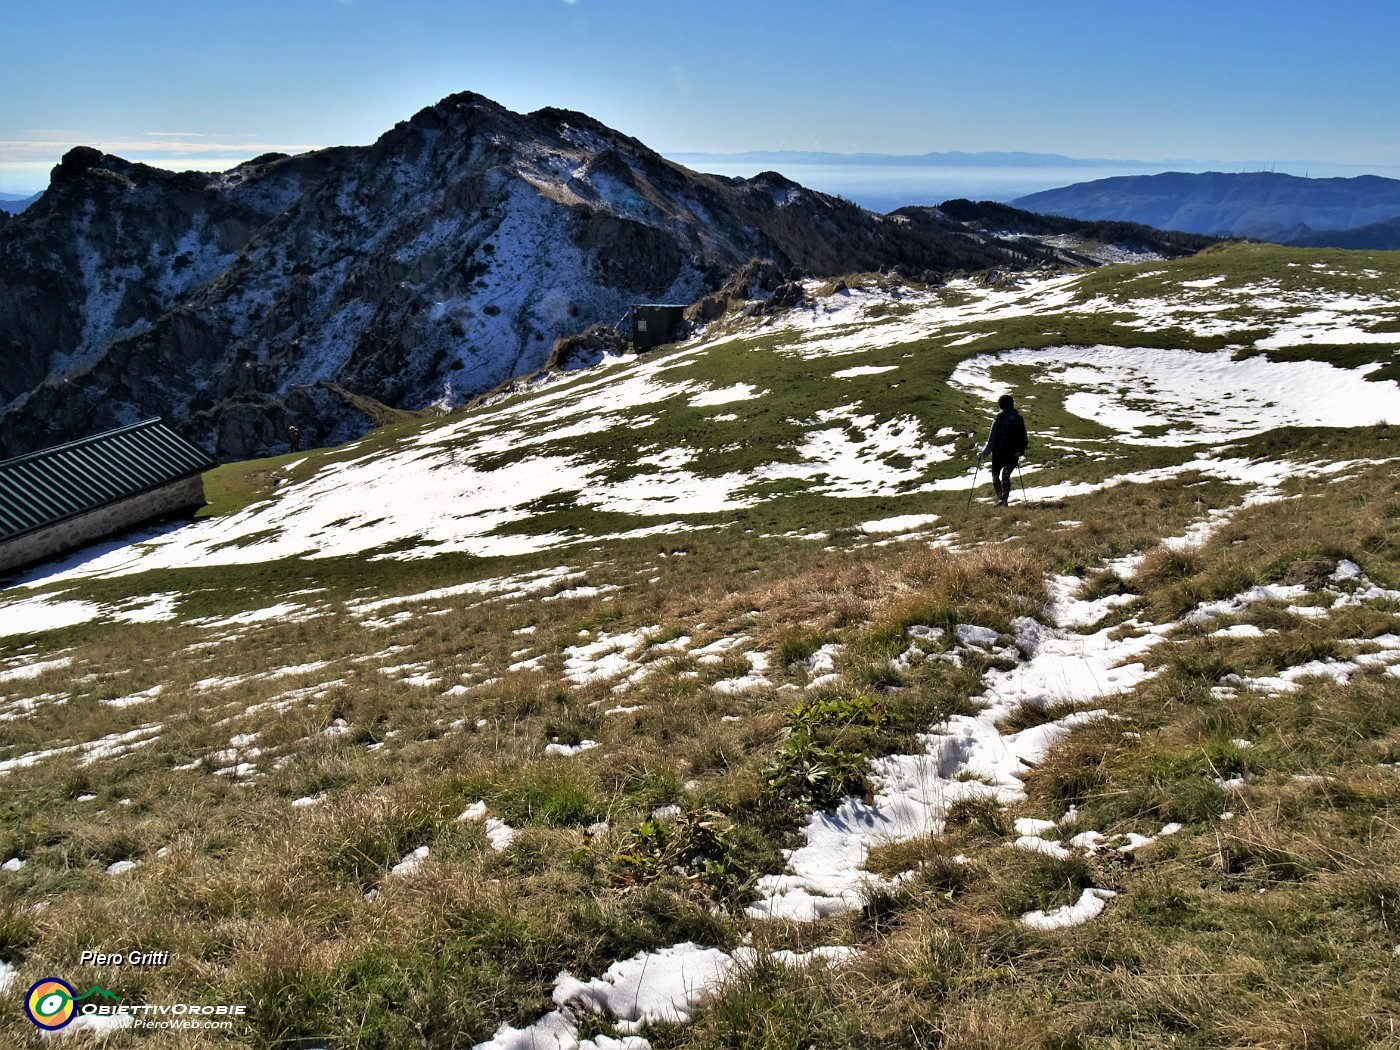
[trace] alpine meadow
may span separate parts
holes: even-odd
[[[237,0],[49,0],[0,10],[0,1050],[1395,1050],[1400,1047],[1400,7],[1396,0],[1173,0],[1171,5],[1031,0]]]
[[[1108,265],[1072,267],[1043,254],[1018,268],[784,276],[780,288],[732,284],[688,338],[642,355],[610,348],[591,367],[539,369],[466,404],[400,411],[352,442],[222,465],[205,477],[206,509],[26,570],[0,597],[0,1043],[49,1045],[21,1007],[27,989],[50,974],[132,1005],[243,1006],[225,1029],[149,1028],[158,1011],[80,1012],[66,1031],[111,1047],[793,1048],[1381,1047],[1395,1043],[1400,977],[1400,255],[1225,242],[1179,258],[1115,248]],[[995,507],[979,450],[1002,392],[1013,391],[1031,437],[1007,507]],[[79,963],[91,950],[169,957],[161,966]],[[1090,262],[1083,233],[1036,232]]]

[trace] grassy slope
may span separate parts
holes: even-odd
[[[255,1020],[238,1041],[257,1046],[471,1046],[503,1023],[532,1024],[561,968],[587,978],[635,952],[687,940],[733,948],[746,935],[772,948],[857,943],[866,954],[840,974],[759,968],[732,987],[690,1027],[649,1031],[655,1046],[1353,1046],[1389,1039],[1398,980],[1400,679],[1377,671],[1344,686],[1315,681],[1281,699],[1211,694],[1222,674],[1274,671],[1396,629],[1397,608],[1382,602],[1331,620],[1308,620],[1266,604],[1243,617],[1278,630],[1261,641],[1181,631],[1154,680],[1112,705],[1121,720],[1080,731],[1046,757],[1016,814],[968,808],[946,835],[888,848],[873,864],[920,873],[905,891],[813,927],[755,923],[712,906],[742,904],[755,875],[775,870],[807,805],[790,788],[792,730],[803,729],[852,760],[912,748],[915,734],[979,693],[981,665],[890,670],[908,624],[1009,626],[1013,616],[1039,613],[1045,572],[1084,572],[1100,593],[1120,586],[1096,567],[1169,538],[1243,492],[1187,474],[1149,487],[1125,486],[994,517],[953,491],[837,501],[808,491],[696,521],[724,527],[490,561],[459,555],[409,563],[342,559],[184,570],[64,586],[70,596],[111,602],[132,593],[181,593],[177,623],[91,624],[5,642],[8,655],[62,653],[72,665],[4,688],[7,697],[66,695],[0,727],[0,759],[161,722],[158,743],[88,767],[60,755],[0,779],[0,858],[25,857],[22,871],[0,874],[0,959],[83,986],[101,981],[131,1001],[249,1002]],[[758,401],[694,410],[681,398],[630,413],[654,423],[569,439],[560,449],[610,462],[617,478],[633,473],[635,444],[696,448],[696,471],[716,474],[776,459],[819,409],[858,400],[879,418],[918,417],[927,432],[985,426],[986,406],[941,384],[962,357],[987,349],[1062,342],[1217,347],[1179,332],[1126,333],[1108,312],[957,326],[985,338],[952,348],[953,334],[850,356],[836,364],[901,364],[899,386],[886,373],[841,382],[761,334],[726,344],[684,366],[685,378],[722,387],[746,381],[771,393]],[[1150,553],[1135,609],[1157,623],[1318,558],[1351,557],[1378,583],[1400,587],[1399,491],[1389,464],[1341,481],[1298,483],[1297,500],[1246,509],[1189,559]],[[585,639],[647,626],[701,643],[742,632],[773,657],[772,688],[729,697],[710,686],[749,670],[739,654],[713,666],[682,655],[624,693],[560,681],[564,649]],[[1229,282],[1292,281],[1365,286],[1358,269],[1381,269],[1394,288],[1400,262],[1381,255],[1234,247],[1188,260],[1094,273],[1079,296],[1141,298],[1153,283],[1227,274]],[[459,597],[407,605],[411,619],[368,628],[341,603],[560,566],[574,570],[555,590],[583,583],[620,590],[556,603]],[[1148,833],[1170,819],[1189,826],[1135,857],[1059,861],[1005,848],[1014,814],[1058,819],[1073,803],[1085,828]],[[1100,429],[1060,411],[1060,389],[1025,389],[1041,423],[1084,442],[1079,453],[1047,451],[1045,479],[1088,479],[1190,459],[1191,451],[1113,447]],[[1393,433],[1368,429],[1261,436],[1241,453],[1319,459],[1395,457]],[[800,662],[826,642],[843,642],[849,718],[826,722],[776,687],[808,681]],[[354,450],[221,468],[210,481],[219,513],[270,495],[273,475],[296,458],[299,478]],[[938,513],[972,552],[958,556],[914,542],[874,548],[856,523],[900,513]],[[1017,924],[1021,912],[1069,902],[1088,884],[1119,892],[1099,921],[1055,934]],[[651,521],[562,501],[540,509],[531,529],[619,532]],[[262,780],[170,771],[254,733]],[[190,622],[271,604],[299,590],[326,614],[232,629]],[[165,969],[100,972],[76,966],[82,949],[172,951]],[[456,815],[479,798],[521,833],[504,853]],[[37,1046],[11,992],[0,1013],[0,1040]],[[323,669],[211,688],[203,680],[324,661]],[[421,844],[433,851],[418,876],[390,878],[388,868]],[[661,838],[643,826],[653,807],[676,803],[684,813]],[[117,709],[101,702],[158,685],[157,702]],[[602,742],[574,759],[545,755],[546,743]],[[1227,797],[1213,776],[1249,772],[1247,790]],[[364,444],[387,450],[418,428],[379,431]],[[511,661],[537,654],[544,670],[505,673]],[[165,1035],[161,1045],[206,1045],[197,1034]],[[103,869],[126,858],[143,865],[118,878]],[[439,678],[432,688],[402,681],[415,669]],[[782,537],[803,528],[830,533],[822,542]],[[292,809],[292,799],[325,794],[323,805]],[[929,476],[956,477],[966,462],[950,462]]]

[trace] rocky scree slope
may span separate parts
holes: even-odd
[[[0,232],[0,455],[13,455],[154,414],[166,417],[228,460],[279,448],[286,423],[296,422],[307,442],[328,443],[353,437],[383,416],[378,405],[410,410],[461,400],[544,366],[557,339],[618,318],[637,300],[695,301],[756,257],[819,277],[894,266],[918,275],[1065,262],[1062,252],[1029,240],[998,241],[929,208],[883,217],[768,173],[746,180],[696,174],[582,114],[552,109],[521,116],[475,94],[458,94],[418,113],[367,147],[339,147],[291,157],[270,153],[225,173],[169,173],[81,147],[66,155],[41,198]]]

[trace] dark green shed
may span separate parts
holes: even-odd
[[[189,512],[205,504],[201,474],[217,465],[217,461],[158,420],[154,419],[0,462],[0,573],[53,556],[154,519]]]
[[[685,306],[668,304],[643,304],[632,307],[632,342],[634,351],[639,353],[673,341],[677,330],[684,319]]]

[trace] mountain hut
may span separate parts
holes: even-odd
[[[150,521],[189,513],[205,504],[201,474],[218,464],[210,455],[180,436],[158,419],[153,419],[0,462],[0,573],[62,554]]]
[[[669,304],[643,304],[633,306],[631,311],[632,325],[632,343],[634,351],[639,353],[673,341],[677,329],[684,319],[685,306]]]

